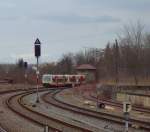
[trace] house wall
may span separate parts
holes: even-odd
[[[77,71],[77,74],[84,74],[86,77],[86,82],[92,82],[96,80],[95,71],[87,70],[83,70],[85,71]]]

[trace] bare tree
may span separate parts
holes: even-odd
[[[58,71],[62,74],[69,74],[73,73],[73,54],[69,53],[64,55],[63,56],[57,64]]]
[[[125,33],[124,31],[124,36],[122,39],[121,37],[122,52],[124,54],[122,59],[126,60],[125,63],[126,63],[126,67],[128,70],[128,72],[132,74],[134,78],[135,84],[138,84],[138,76],[142,70],[142,60],[143,48],[142,50],[143,46],[143,27],[141,23],[137,22],[138,23],[134,26],[130,25],[131,26],[125,26],[124,29]]]
[[[116,85],[118,83],[119,79],[119,64],[120,60],[119,62],[120,57],[119,48],[117,39],[116,38],[115,43],[113,47],[114,51],[113,49],[114,59],[114,63],[115,67],[114,65],[115,69],[115,79]]]
[[[106,46],[104,53],[104,62],[106,74],[110,77],[113,76],[113,54],[112,49],[109,42]]]

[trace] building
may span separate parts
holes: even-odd
[[[93,66],[89,64],[83,64],[76,67],[77,74],[84,74],[86,77],[86,82],[92,82],[96,80],[96,68]]]

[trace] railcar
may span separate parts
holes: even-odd
[[[74,85],[76,85],[74,86],[79,85],[85,82],[85,75],[58,75],[48,74],[44,74],[42,77],[42,83],[44,87],[65,87],[63,86],[67,87],[67,86],[69,87]]]

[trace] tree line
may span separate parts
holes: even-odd
[[[109,42],[104,49],[91,48],[84,50],[86,51],[81,51],[75,54],[71,53],[66,54],[61,57],[59,61],[55,64],[50,64],[46,66],[44,66],[48,68],[46,72],[53,73],[68,74],[75,73],[75,67],[81,64],[85,64],[86,63],[94,65],[97,69],[97,79],[100,80],[111,80],[116,83],[120,82],[124,80],[130,80],[136,84],[138,84],[141,79],[144,80],[148,80],[150,76],[150,33],[144,32],[144,27],[141,23],[137,22],[138,23],[133,26],[133,25],[124,26],[122,35],[118,35],[118,38],[113,41],[115,42]]]
[[[145,32],[144,27],[141,23],[137,22],[137,24],[133,25],[128,25],[124,26],[122,33],[118,35],[118,37],[111,42],[107,43],[105,48],[101,49],[97,48],[87,48],[76,53],[67,53],[63,55],[62,56],[57,62],[52,62],[41,64],[40,65],[40,71],[41,75],[46,73],[53,74],[75,74],[76,72],[76,66],[80,65],[81,64],[91,64],[95,66],[97,70],[97,80],[110,80],[117,83],[120,82],[127,80],[128,81],[130,80],[136,84],[138,84],[141,79],[144,80],[149,80],[150,76],[150,34],[149,32]],[[0,65],[0,72],[2,76],[2,73],[8,74],[9,73],[14,75],[12,76],[19,76],[18,79],[20,79],[20,76],[24,74],[25,70],[23,67],[23,59],[19,59],[17,63],[14,65]],[[35,71],[31,68],[30,67],[30,72],[28,72],[28,74],[32,74],[34,76],[35,75]]]

